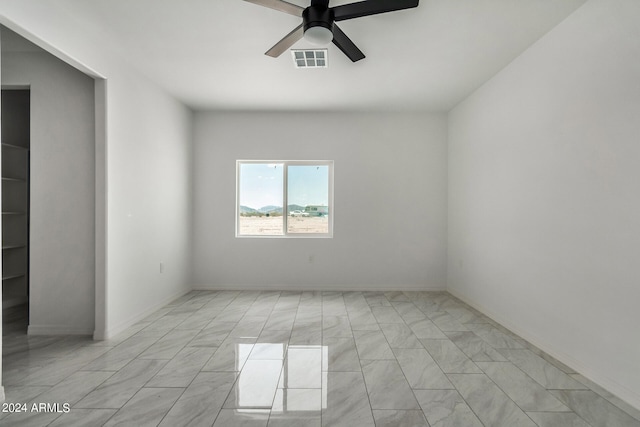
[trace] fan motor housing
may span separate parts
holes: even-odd
[[[304,31],[312,27],[320,26],[328,29],[333,31],[334,15],[332,9],[328,8],[323,8],[315,6],[310,6],[305,9],[302,13],[303,23],[303,27]]]

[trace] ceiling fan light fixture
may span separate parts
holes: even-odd
[[[323,26],[312,26],[307,29],[304,33],[304,39],[310,43],[317,46],[325,46],[331,43],[333,39],[333,34],[331,30]]]
[[[304,8],[284,0],[244,0],[246,1],[277,10],[296,16],[302,16],[302,23],[294,29],[264,54],[273,57],[278,57],[302,38],[306,39],[309,43],[317,45],[327,45],[332,42],[353,62],[366,58],[364,54],[338,26],[335,22],[417,7],[420,0],[363,0],[352,3],[329,7],[330,0],[310,0],[310,6]]]

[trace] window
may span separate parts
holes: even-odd
[[[333,195],[333,161],[244,161],[238,160],[237,168],[236,237],[332,237],[333,213],[332,199]]]

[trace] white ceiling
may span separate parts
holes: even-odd
[[[448,111],[581,5],[586,0],[421,0],[418,8],[339,22],[340,27],[368,57],[353,64],[332,44],[329,48],[329,69],[296,69],[288,52],[276,59],[265,56],[264,52],[300,23],[299,18],[240,0],[57,0],[60,4],[102,42],[116,50],[143,73],[194,109],[295,110],[410,110]],[[309,0],[288,0],[306,8]],[[351,0],[332,0],[331,5],[346,4]],[[311,47],[301,40],[293,48]]]

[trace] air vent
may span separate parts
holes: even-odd
[[[327,68],[328,64],[328,49],[299,50],[293,49],[291,51],[294,64],[297,68]]]

